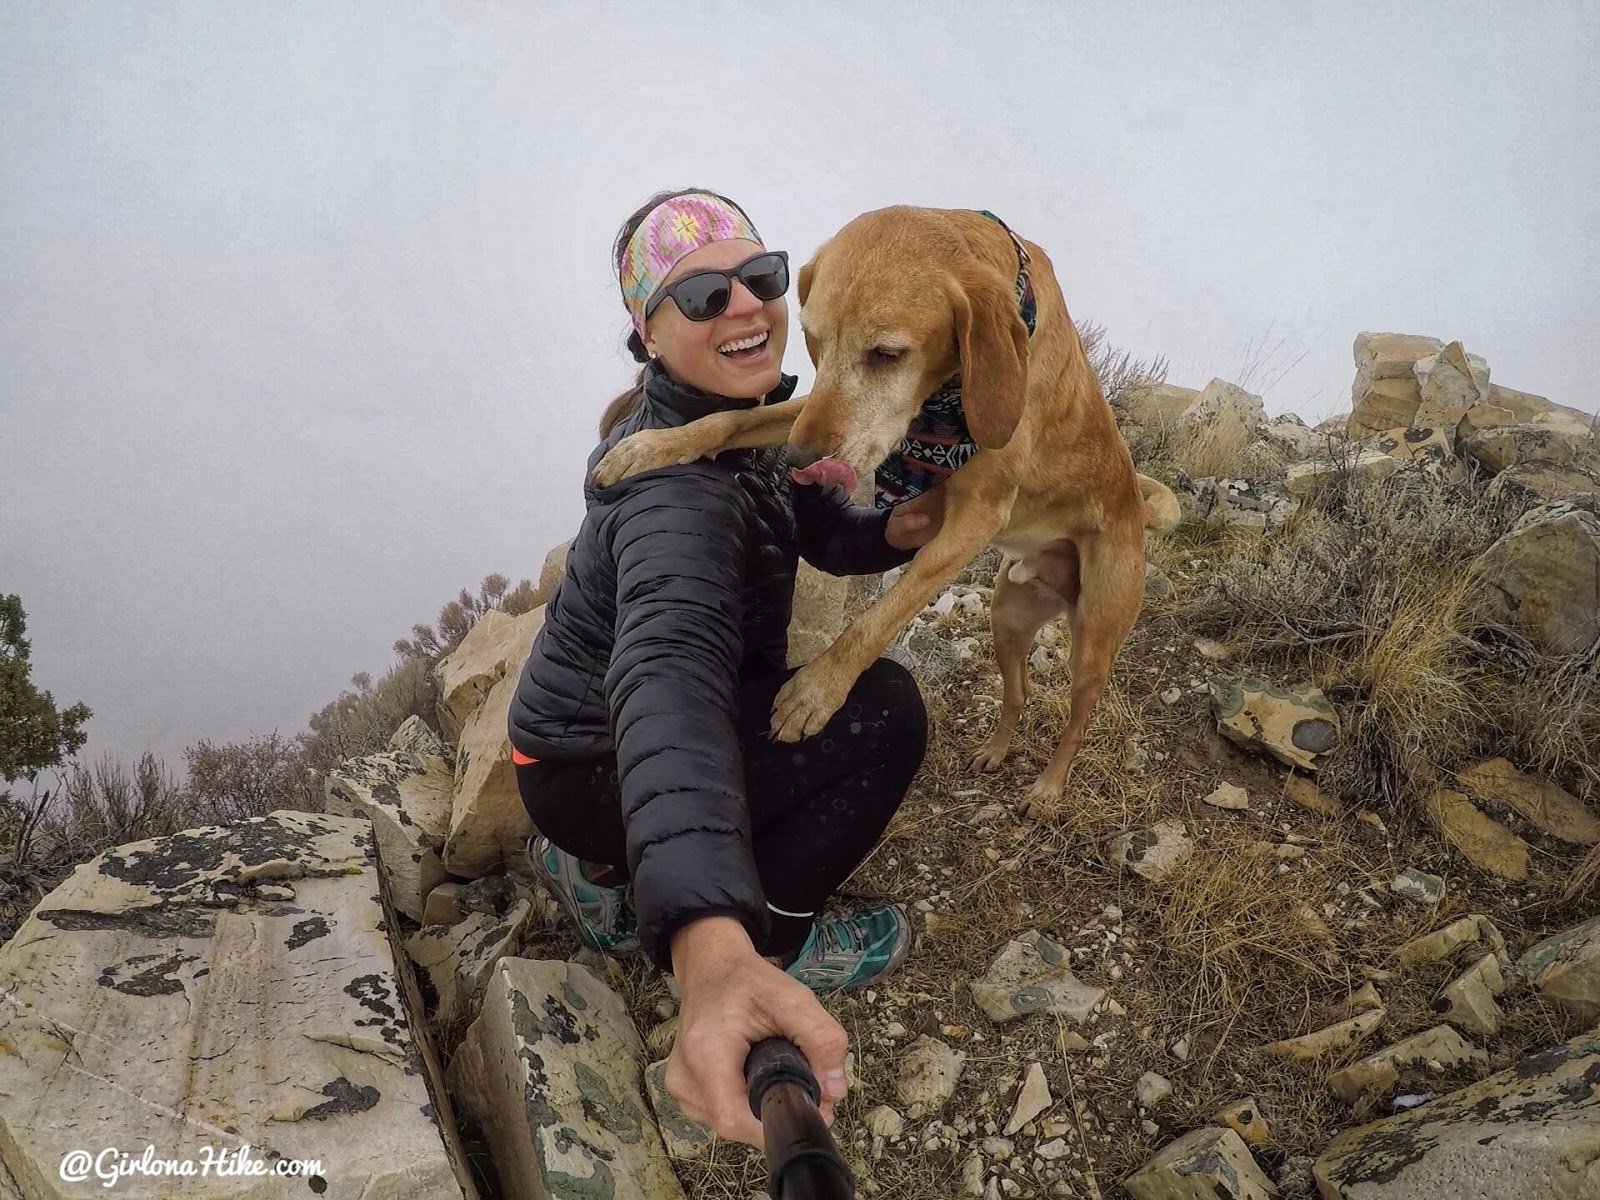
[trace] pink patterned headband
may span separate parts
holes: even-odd
[[[645,305],[677,263],[694,251],[719,240],[746,239],[762,245],[759,234],[742,211],[718,197],[705,193],[691,193],[664,200],[645,217],[618,259],[617,268],[623,297],[636,331],[643,337]]]

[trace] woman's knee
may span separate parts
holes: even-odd
[[[879,658],[862,674],[853,692],[853,698],[858,695],[862,707],[884,723],[886,739],[893,745],[909,751],[913,746],[919,761],[926,748],[928,720],[925,702],[913,675],[899,663],[887,658]]]
[[[519,795],[534,827],[560,849],[590,862],[603,863],[625,870],[626,858],[625,839],[614,763],[566,764],[538,762],[514,766]]]

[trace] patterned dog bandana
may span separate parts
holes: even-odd
[[[644,336],[644,307],[674,267],[689,253],[720,240],[746,239],[762,245],[760,236],[742,211],[718,197],[704,193],[691,193],[664,200],[645,217],[619,257],[617,268],[623,298],[637,332]]]
[[[962,404],[960,372],[943,383],[923,404],[897,448],[876,468],[874,496],[876,508],[888,508],[909,500],[938,485],[970,459],[979,448],[969,431]],[[1015,287],[1020,313],[1031,338],[1036,326],[1036,299],[1027,268],[1030,257],[1021,241],[998,216],[986,210],[978,210],[1006,230],[1017,252],[1019,264]]]

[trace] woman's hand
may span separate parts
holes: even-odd
[[[665,1074],[665,1085],[687,1116],[712,1128],[719,1136],[761,1147],[761,1125],[751,1112],[742,1068],[752,1044],[772,1036],[784,1036],[796,1044],[808,1061],[822,1089],[821,1114],[831,1126],[834,1104],[846,1094],[844,1067],[847,1037],[842,1026],[827,1013],[811,990],[757,953],[741,923],[732,917],[707,917],[683,927],[672,937],[671,954],[682,997],[677,1035]]]
[[[891,509],[885,532],[885,541],[897,550],[910,550],[919,548],[933,539],[942,525],[944,504],[944,498],[941,485]]]

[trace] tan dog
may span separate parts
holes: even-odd
[[[1006,556],[995,581],[992,609],[994,645],[1005,691],[998,725],[972,762],[991,771],[1005,758],[1028,692],[1027,657],[1034,635],[1049,620],[1065,612],[1070,634],[1071,710],[1055,754],[1030,791],[1028,808],[1036,814],[1058,796],[1113,663],[1140,609],[1143,586],[1143,530],[1170,530],[1180,518],[1175,495],[1157,481],[1137,474],[1072,323],[1048,257],[1033,242],[1015,241],[999,222],[976,212],[896,206],[858,216],[821,247],[798,274],[801,323],[817,377],[810,394],[770,407],[720,412],[678,428],[641,432],[619,443],[595,469],[602,486],[642,471],[738,448],[788,444],[798,479],[851,485],[894,452],[929,396],[959,370],[963,411],[978,450],[940,486],[911,503],[943,507],[943,523],[884,596],[778,693],[771,716],[774,737],[791,742],[816,733],[844,701],[857,676],[883,652],[893,637],[986,545],[996,543]],[[1025,261],[1038,309],[1032,337],[1019,312],[1019,260]]]

